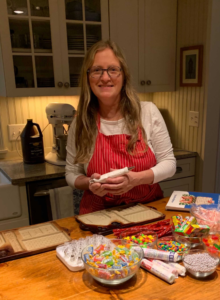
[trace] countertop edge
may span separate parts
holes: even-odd
[[[13,185],[24,185],[29,182],[31,182],[43,180],[56,179],[60,178],[65,177],[65,168],[62,170],[56,170],[58,169],[53,170],[53,165],[50,165],[49,171],[48,173],[50,174],[42,174],[38,175],[37,172],[34,175],[31,169],[30,175],[28,174],[22,174],[22,171],[20,178],[13,178],[12,174],[15,172],[13,170],[7,171],[7,168],[11,167],[11,169],[15,168],[17,167],[12,165],[20,162],[21,164],[22,160],[18,160],[14,159],[16,160],[5,160],[1,162],[1,159],[0,162],[0,169],[2,172],[6,177],[12,184]],[[177,160],[189,158],[196,157],[198,156],[197,152],[186,151],[181,149],[174,149],[174,155],[176,159]],[[55,169],[59,166],[54,166]]]

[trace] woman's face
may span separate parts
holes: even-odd
[[[100,78],[93,78],[89,72],[89,82],[91,89],[101,103],[108,106],[115,104],[120,101],[121,97],[121,91],[123,84],[123,76],[122,70],[117,78],[111,78],[105,70]],[[107,69],[110,67],[121,67],[119,61],[112,50],[108,48],[103,50],[96,53],[92,67],[90,69],[95,67],[99,67],[103,69]]]

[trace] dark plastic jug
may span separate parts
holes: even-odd
[[[26,125],[21,134],[21,143],[22,147],[23,159],[25,163],[30,164],[40,163],[44,162],[44,155],[43,136],[40,127],[37,123],[33,123],[32,119],[28,119]]]

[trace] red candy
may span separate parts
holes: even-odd
[[[100,253],[103,249],[104,251],[104,245],[101,245],[95,249],[95,254]]]

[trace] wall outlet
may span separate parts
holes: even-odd
[[[8,126],[8,130],[9,140],[12,141],[20,140],[20,135],[26,125],[27,124],[9,124]]]
[[[199,123],[199,112],[195,111],[190,111],[189,114],[189,126],[198,127]]]

